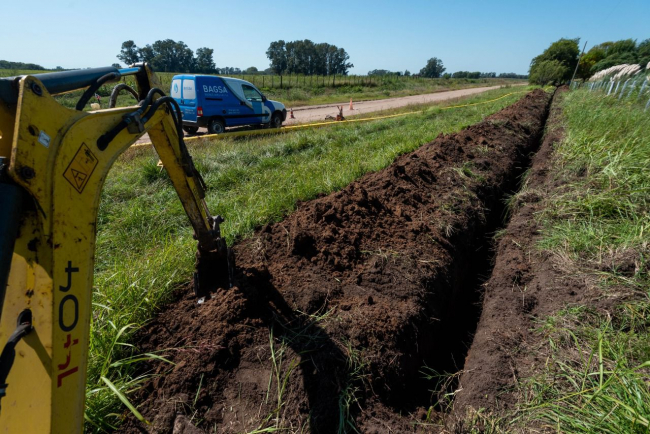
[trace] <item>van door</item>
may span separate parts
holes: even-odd
[[[270,111],[264,105],[261,93],[251,85],[241,84],[245,99],[252,104],[252,111],[251,116],[246,123],[251,124],[256,124],[265,123],[270,121]]]
[[[192,78],[182,78],[182,95],[181,102],[180,106],[183,113],[183,118],[188,121],[197,122],[197,114],[196,110],[197,104],[196,91],[195,80]]]

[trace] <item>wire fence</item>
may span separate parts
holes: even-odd
[[[417,82],[424,83],[451,83],[455,82],[486,83],[497,80],[494,78],[457,79],[429,78],[417,75],[411,75],[407,76],[391,74],[381,75],[342,75],[338,74],[328,75],[314,75],[292,74],[283,75],[253,74],[219,74],[219,76],[238,78],[249,82],[261,89],[281,89],[302,88],[306,89],[315,88],[333,88],[345,86],[359,86],[370,87],[381,86],[392,83],[413,83]],[[162,85],[170,85],[172,78],[176,73],[157,72]]]
[[[591,92],[602,92],[609,96],[616,97],[620,100],[626,100],[645,101],[645,97],[650,97],[650,73],[646,75],[640,75],[632,77],[625,77],[619,80],[615,80],[612,78],[607,78],[600,81],[579,83],[576,81],[571,86],[572,89],[577,89],[579,88],[586,89]],[[650,106],[650,98],[649,98],[645,104],[644,112],[648,110]]]

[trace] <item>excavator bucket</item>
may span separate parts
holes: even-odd
[[[225,289],[233,286],[234,262],[234,255],[232,249],[227,247],[225,240],[221,238],[219,226],[223,221],[222,216],[218,216],[213,219],[213,233],[215,237],[214,249],[209,250],[205,248],[199,242],[197,247],[194,278],[194,291],[199,303],[203,303],[206,298],[219,289]]]

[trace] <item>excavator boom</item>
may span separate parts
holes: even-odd
[[[141,64],[125,69],[103,68],[0,79],[0,350],[0,432],[18,433],[81,432],[83,427],[97,215],[101,190],[109,170],[116,159],[144,133],[148,133],[192,224],[198,245],[195,290],[199,296],[228,283],[233,261],[218,228],[223,218],[211,215],[204,200],[205,186],[183,141],[181,113],[176,103],[159,89],[156,77],[147,65]],[[138,95],[139,104],[135,106],[92,111],[82,111],[99,86],[118,80],[127,75],[134,75],[138,86],[129,90]],[[76,110],[63,107],[52,95],[85,89]]]

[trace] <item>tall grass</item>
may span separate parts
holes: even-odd
[[[543,350],[546,361],[542,374],[523,382],[532,420],[557,432],[577,432],[646,433],[650,431],[650,309],[648,267],[650,251],[650,142],[650,116],[636,103],[585,91],[576,91],[566,95],[563,102],[566,138],[556,148],[555,176],[564,182],[547,201],[547,207],[538,218],[543,227],[540,247],[562,259],[562,267],[590,283],[593,297],[612,297],[612,308],[598,311],[581,306],[571,306],[542,321],[539,330],[547,340]]]
[[[170,301],[172,290],[188,280],[192,273],[195,244],[187,218],[165,173],[156,166],[158,158],[151,148],[134,148],[120,158],[108,176],[103,192],[98,219],[95,284],[88,377],[87,408],[88,428],[102,431],[119,422],[117,414],[124,410],[120,400],[102,378],[107,378],[126,398],[143,378],[134,378],[133,359],[137,353],[127,344],[133,331],[153,316],[162,304]],[[208,187],[206,200],[211,210],[224,216],[223,232],[231,244],[235,239],[247,236],[258,226],[281,219],[295,208],[297,200],[305,200],[340,189],[367,172],[379,170],[387,166],[399,155],[413,150],[440,134],[459,130],[512,103],[521,97],[520,93],[487,104],[442,111],[435,106],[418,115],[361,123],[340,124],[326,129],[303,131],[277,136],[211,141],[207,138],[187,145]],[[501,89],[470,98],[470,102],[488,101],[511,91]]]

